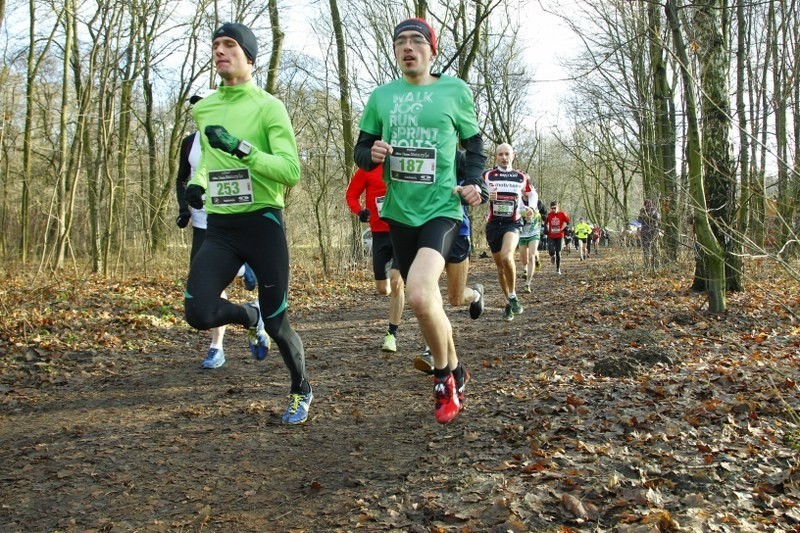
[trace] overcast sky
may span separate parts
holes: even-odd
[[[556,123],[559,112],[559,100],[566,90],[565,80],[568,75],[560,65],[560,59],[572,54],[577,44],[576,40],[558,17],[542,11],[539,0],[528,0],[526,8],[519,13],[520,20],[525,21],[523,34],[527,40],[528,54],[528,71],[535,73],[535,82],[530,103],[533,115],[541,129]],[[284,5],[285,28],[299,28],[308,23],[309,8],[303,6],[303,1]],[[286,49],[308,52],[312,48],[317,46],[316,37],[309,31],[287,31]],[[562,10],[570,1],[560,0]],[[551,4],[550,0],[541,0],[544,5]]]

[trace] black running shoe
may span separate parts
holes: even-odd
[[[471,303],[469,307],[469,311],[471,319],[475,320],[481,316],[484,310],[483,293],[484,289],[482,284],[476,284],[473,290],[478,291],[479,296],[478,300]]]

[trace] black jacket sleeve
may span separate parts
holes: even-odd
[[[466,168],[466,159],[465,152],[457,148],[456,153],[455,163],[456,173],[456,183],[459,185],[463,185],[465,176]],[[462,205],[467,205],[463,198],[462,199]]]
[[[191,175],[191,168],[188,159],[191,148],[194,141],[195,133],[183,138],[180,149],[179,156],[179,162],[178,173],[176,181],[176,196],[179,208],[179,213],[188,212],[189,208],[185,198],[185,191]]]
[[[476,135],[460,142],[465,151],[465,161],[463,179],[463,185],[476,185],[480,188],[480,192],[482,203],[488,202],[488,188],[482,177],[487,157],[486,156],[483,149],[483,142],[480,133]]]
[[[354,149],[354,159],[357,166],[363,170],[368,171],[372,170],[378,166],[378,163],[374,163],[372,160],[371,151],[372,145],[382,137],[370,134],[360,131],[358,139]]]

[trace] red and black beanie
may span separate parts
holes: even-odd
[[[401,22],[394,28],[393,39],[396,39],[401,32],[406,31],[415,31],[423,35],[432,48],[434,56],[437,52],[437,40],[435,32],[433,28],[425,19],[419,18],[411,18]]]

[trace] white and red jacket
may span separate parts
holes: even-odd
[[[527,174],[518,170],[506,170],[496,167],[484,172],[483,178],[490,193],[497,191],[497,200],[489,200],[487,222],[515,222],[520,220],[523,206],[522,201],[523,195],[528,197],[528,205],[536,206],[538,201],[538,195]]]

